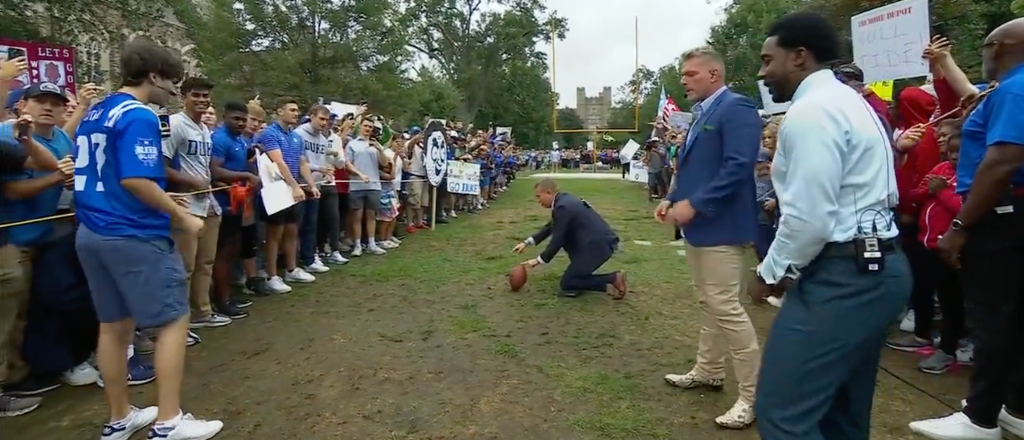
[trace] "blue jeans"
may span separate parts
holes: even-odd
[[[846,255],[828,256],[829,247],[801,271],[802,277],[786,292],[786,300],[773,324],[764,349],[755,403],[758,432],[763,440],[870,440],[869,427],[878,365],[888,325],[902,310],[910,294],[912,281],[908,262],[899,248],[885,254],[885,268],[879,273],[863,273],[858,270],[851,251]]]
[[[313,264],[317,250],[317,230],[319,219],[319,199],[308,198],[301,203],[300,211],[302,214],[299,230],[299,261],[301,266],[307,266]]]

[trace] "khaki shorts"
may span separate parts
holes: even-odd
[[[416,176],[412,176],[412,181],[408,182],[408,203],[410,207],[425,207],[429,206],[429,196],[427,196],[427,192],[428,182],[423,178]]]

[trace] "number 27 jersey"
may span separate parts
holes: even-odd
[[[76,217],[80,223],[99,235],[115,237],[142,237],[153,238],[170,236],[170,217],[144,203],[122,186],[121,181],[130,178],[140,178],[152,180],[162,188],[166,188],[166,173],[161,155],[161,131],[158,117],[152,109],[129,94],[115,93],[96,104],[85,117],[75,133],[76,160],[74,181]]]

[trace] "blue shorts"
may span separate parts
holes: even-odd
[[[80,224],[76,238],[76,249],[87,281],[98,320],[102,323],[114,323],[134,318],[137,328],[144,329],[163,327],[189,314],[188,280],[182,260],[172,240],[168,238],[134,238],[101,236]]]

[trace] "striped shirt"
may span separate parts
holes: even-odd
[[[280,151],[282,155],[284,162],[291,172],[293,178],[299,179],[299,166],[304,154],[302,141],[298,135],[292,130],[284,128],[279,121],[277,121],[269,125],[256,136],[254,143],[262,145],[265,152]]]

